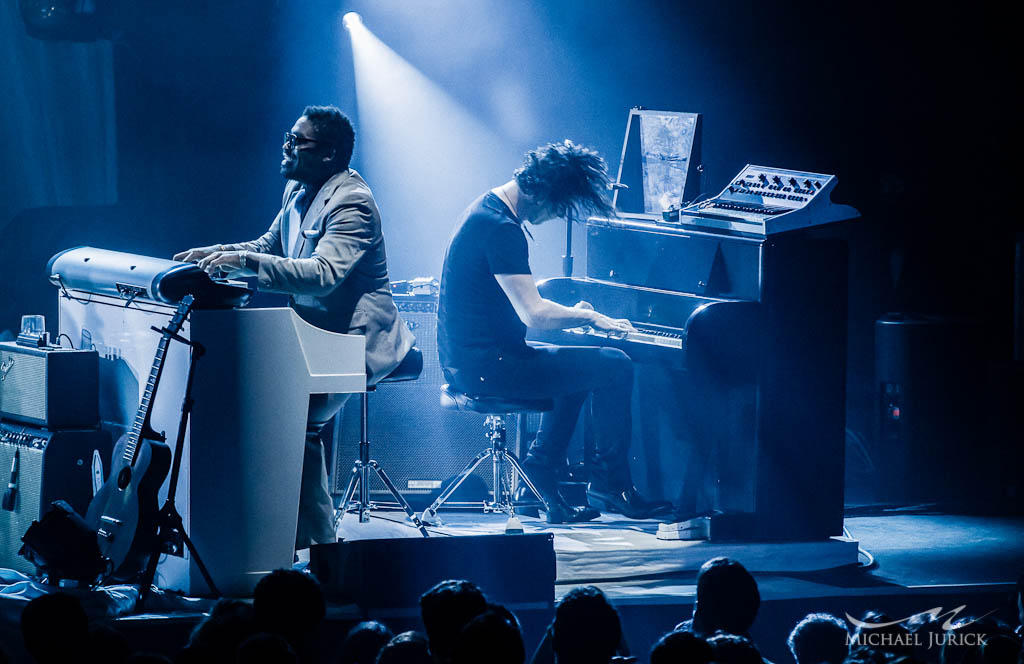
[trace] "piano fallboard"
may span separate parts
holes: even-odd
[[[706,232],[680,226],[632,220],[591,218],[587,223],[587,255],[586,276],[591,279],[720,299],[759,300],[761,295],[762,253],[764,239]]]

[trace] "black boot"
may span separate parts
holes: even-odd
[[[564,499],[558,490],[558,484],[556,474],[546,467],[529,463],[528,459],[523,465],[526,472],[537,489],[547,506],[546,513],[546,521],[550,524],[575,523],[590,521],[599,517],[601,512],[588,506],[571,506]],[[525,483],[521,481],[514,498],[514,502],[527,502],[535,497]],[[525,516],[539,517],[538,508],[517,508],[517,511]]]
[[[603,511],[621,514],[632,519],[645,519],[665,515],[671,512],[672,504],[667,501],[654,501],[644,498],[633,485],[622,491],[612,491],[593,483],[588,490],[588,497],[592,503]]]

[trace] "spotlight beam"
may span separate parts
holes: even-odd
[[[361,22],[352,23],[349,32],[352,47],[360,137],[357,149],[361,167],[374,190],[378,203],[384,211],[389,256],[392,260],[392,279],[439,274],[448,235],[465,205],[494,184],[506,181],[516,162],[507,159],[517,151],[444,90],[388,46]]]

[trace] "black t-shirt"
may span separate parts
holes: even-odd
[[[522,226],[496,194],[489,192],[472,203],[464,213],[449,243],[442,271],[438,317],[438,346],[441,365],[450,370],[472,372],[479,370],[502,354],[526,354],[530,351],[525,341],[526,329],[494,275],[499,274],[531,274],[528,257],[528,245]]]

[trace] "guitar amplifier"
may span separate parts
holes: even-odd
[[[3,496],[0,512],[0,566],[34,574],[34,566],[17,554],[22,545],[21,539],[32,522],[39,519],[53,500],[65,500],[80,514],[85,514],[93,495],[94,481],[101,484],[109,470],[112,445],[110,434],[99,429],[52,431],[0,421],[0,492]]]
[[[0,347],[0,417],[52,429],[89,429],[99,425],[98,354],[95,350],[76,350],[46,347],[40,348],[22,346],[12,342],[1,342]]]

